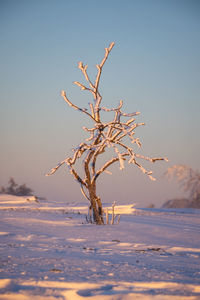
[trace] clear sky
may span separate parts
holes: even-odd
[[[84,81],[77,66],[78,61],[88,64],[88,71],[93,78],[96,71],[95,64],[100,62],[104,54],[104,48],[114,41],[115,45],[105,66],[100,87],[103,98],[102,104],[108,107],[117,105],[120,99],[124,99],[124,107],[127,112],[141,111],[138,121],[143,121],[147,124],[136,132],[143,144],[142,153],[151,156],[168,156],[169,163],[161,162],[147,166],[154,171],[157,181],[152,182],[133,166],[120,171],[118,167],[114,168],[112,176],[105,174],[99,184],[98,190],[103,202],[134,203],[144,206],[153,203],[159,206],[166,200],[184,194],[178,190],[176,184],[167,182],[162,177],[163,171],[174,164],[185,164],[200,170],[200,143],[199,139],[200,85],[200,0],[123,0],[84,0],[53,0],[0,0],[0,148],[0,185],[6,185],[11,175],[20,184],[25,183],[34,189],[36,194],[52,199],[70,202],[83,200],[78,186],[65,166],[52,176],[46,178],[44,174],[71,153],[72,148],[78,145],[84,138],[81,127],[85,124],[86,118],[68,106],[60,96],[60,90],[65,89],[71,101],[84,108],[92,97],[74,85],[73,81]]]

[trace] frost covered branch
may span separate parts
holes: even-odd
[[[61,95],[66,102],[72,107],[75,109],[80,111],[86,114],[95,121],[94,117],[89,113],[88,113],[86,109],[79,108],[79,107],[75,105],[67,98],[66,93],[63,89],[61,92]]]

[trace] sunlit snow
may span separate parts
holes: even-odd
[[[196,300],[200,298],[200,210],[188,209],[135,209],[134,204],[115,207],[115,213],[121,215],[119,224],[98,226],[86,223],[87,206],[76,204],[69,205],[43,200],[39,202],[21,197],[6,195],[0,195],[0,264],[0,299],[13,300],[42,299],[46,300],[67,299],[106,299],[177,300],[182,299]],[[110,204],[107,210],[111,213],[112,209]]]

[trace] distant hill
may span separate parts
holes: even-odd
[[[166,201],[163,205],[162,208],[195,208],[200,209],[200,198],[198,197],[197,199],[193,199],[193,200],[183,198],[181,199],[174,199]]]

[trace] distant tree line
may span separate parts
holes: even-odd
[[[18,185],[15,181],[13,177],[11,177],[8,182],[8,186],[6,187],[1,187],[0,194],[7,194],[19,196],[32,196],[33,194],[33,193],[32,189],[26,186],[26,184]]]

